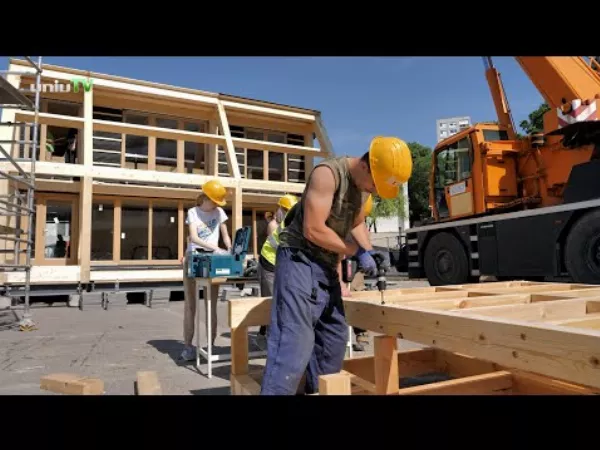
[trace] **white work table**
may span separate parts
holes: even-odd
[[[246,282],[250,279],[243,277],[217,277],[215,278],[196,278],[198,289],[196,293],[196,318],[195,323],[196,345],[196,368],[201,373],[201,368],[200,357],[202,356],[207,362],[207,377],[212,378],[212,362],[219,361],[231,361],[231,354],[226,354],[212,355],[212,332],[214,327],[215,336],[218,327],[217,318],[218,295],[220,286],[224,284],[237,284]],[[206,316],[205,325],[207,342],[206,349],[201,345],[200,328],[201,315],[200,314],[202,301],[204,302]],[[249,352],[249,357],[253,358],[262,357],[266,357],[266,351]],[[203,299],[200,298],[200,291],[203,291]]]

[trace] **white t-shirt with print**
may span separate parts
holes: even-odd
[[[201,208],[197,206],[188,210],[186,221],[186,225],[189,225],[190,223],[197,224],[197,234],[200,239],[216,246],[219,246],[220,230],[220,225],[228,220],[228,216],[222,208],[218,207],[211,211],[204,211],[200,209]],[[201,247],[189,239],[188,247],[188,251],[194,250]]]

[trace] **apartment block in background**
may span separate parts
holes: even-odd
[[[455,117],[436,120],[437,143],[471,126],[471,120],[469,116],[463,116],[459,117]]]

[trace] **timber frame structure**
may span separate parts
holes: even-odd
[[[228,221],[231,237],[240,226],[249,225],[254,229],[248,254],[256,256],[264,238],[263,213],[274,210],[278,198],[285,193],[299,194],[303,192],[307,175],[315,163],[314,158],[325,158],[334,155],[319,111],[207,92],[45,64],[41,68],[40,113],[4,108],[1,121],[39,122],[39,147],[35,155],[26,136],[12,146],[11,155],[22,160],[20,165],[26,173],[36,170],[35,219],[30,227],[34,236],[31,275],[32,292],[77,293],[99,289],[135,290],[150,286],[180,288],[183,275],[181,265],[186,239],[184,220],[187,209],[193,205],[203,183],[217,177],[228,190]],[[37,73],[24,60],[10,59],[10,83],[31,98]],[[5,295],[22,296],[25,277],[20,273],[4,273],[0,282]],[[64,143],[75,132],[77,148],[73,158]],[[0,161],[0,171],[13,175],[16,169],[8,162]],[[3,263],[18,263],[4,247]],[[10,195],[11,187],[5,185],[1,194]]]
[[[348,324],[374,332],[374,356],[345,359],[342,372],[319,377],[319,395],[370,395],[481,394],[487,395],[562,394],[600,394],[600,287],[596,285],[511,281],[437,287],[394,289],[386,291],[383,305],[378,291],[354,292],[343,301]],[[229,300],[229,318],[232,340],[231,392],[235,395],[255,395],[259,393],[262,370],[250,370],[248,362],[248,327],[269,324],[271,298]],[[426,348],[398,352],[397,338],[422,344]]]

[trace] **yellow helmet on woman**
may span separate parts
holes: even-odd
[[[202,186],[202,193],[205,195],[216,204],[223,207],[226,203],[226,198],[227,192],[225,188],[220,181],[216,180],[210,180]]]
[[[289,194],[287,194],[282,197],[278,200],[278,205],[287,210],[289,210],[298,202],[298,198],[296,196]]]

